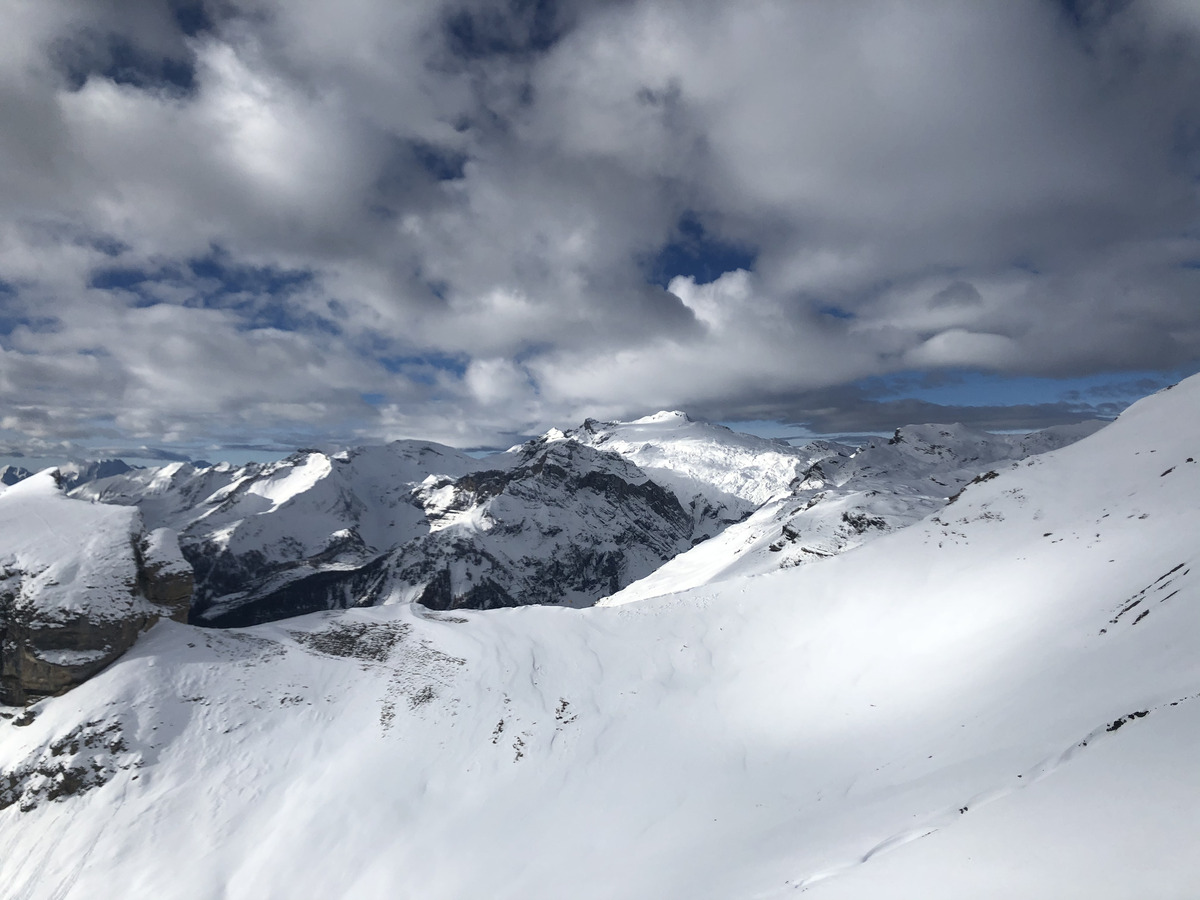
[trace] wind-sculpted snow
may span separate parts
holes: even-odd
[[[1190,897],[1200,880],[1200,782],[1195,777],[1195,748],[1200,740],[1200,424],[1200,379],[1136,404],[1112,426],[1066,449],[989,469],[935,515],[833,559],[612,608],[433,612],[416,603],[324,613],[243,630],[211,630],[163,622],[114,666],[67,696],[4,712],[0,727],[0,790],[17,799],[0,812],[0,886],[24,900],[149,896],[251,898],[304,896],[439,900],[478,897],[730,900],[783,897],[923,900]],[[475,496],[504,497],[562,459],[533,452],[512,468],[476,472]],[[70,792],[50,789],[94,762],[103,772]],[[447,521],[475,508],[442,492]],[[564,464],[563,491],[588,492]]]

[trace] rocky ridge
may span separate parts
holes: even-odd
[[[1065,445],[1088,429],[1024,436],[992,435],[957,426],[909,426],[862,449],[820,440],[799,448],[664,411],[629,423],[587,421],[578,429],[551,432],[503,453],[477,460],[444,446],[406,440],[330,454],[308,449],[276,463],[201,467],[179,463],[91,480],[73,490],[75,497],[138,507],[149,527],[173,527],[197,578],[191,621],[212,626],[244,626],[320,610],[416,601],[433,609],[489,608],[535,604],[586,606],[613,595],[640,597],[692,569],[697,579],[790,566],[836,554],[935,512],[957,489],[994,463]]]
[[[247,625],[320,610],[416,600],[434,608],[488,608],[538,603],[585,606],[645,575],[713,530],[698,530],[695,518],[676,497],[623,457],[590,448],[557,433],[480,461],[438,445],[410,441],[331,454],[305,450],[275,464],[200,468],[180,463],[89,482],[73,492],[78,498],[137,506],[150,526],[169,526],[179,531],[181,548],[197,574],[192,621],[221,626]]]

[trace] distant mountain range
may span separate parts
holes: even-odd
[[[534,603],[585,607],[639,582],[682,553],[667,581],[688,566],[712,573],[715,553],[732,572],[763,571],[833,554],[928,514],[989,465],[1066,445],[1099,426],[1069,426],[1027,436],[991,435],[958,426],[924,426],[898,430],[894,439],[859,449],[823,441],[800,448],[689,420],[683,413],[665,412],[629,423],[589,421],[569,433],[555,430],[506,452],[476,460],[445,446],[407,441],[331,454],[305,450],[277,463],[205,467],[177,462],[161,468],[131,469],[113,461],[73,475],[72,497],[138,507],[148,528],[172,527],[197,576],[192,621],[217,626],[248,625],[321,610],[417,600],[432,609],[512,607]],[[741,522],[722,543],[711,540]]]

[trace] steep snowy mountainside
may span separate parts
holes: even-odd
[[[1101,421],[1055,427],[1027,434],[992,434],[958,424],[905,426],[897,429],[891,439],[879,439],[850,452],[817,444],[805,449],[815,457],[785,493],[777,494],[743,521],[670,561],[645,579],[600,602],[606,605],[618,605],[730,578],[740,577],[816,562],[857,547],[877,537],[908,526],[943,507],[963,486],[996,466],[1068,445],[1104,427]]]
[[[199,469],[189,464],[174,464],[158,469],[139,470],[85,484],[74,492],[75,496],[110,503],[137,505],[151,527],[168,526],[179,532],[183,550],[196,570],[197,586],[192,613],[203,621],[207,609],[224,609],[267,595],[276,595],[289,584],[325,571],[337,572],[360,569],[427,530],[423,509],[411,502],[412,491],[424,478],[462,475],[481,467],[476,460],[449,447],[413,441],[398,441],[385,446],[365,447],[330,455],[315,451],[301,451],[279,462],[236,467],[225,464]],[[316,606],[299,606],[294,614],[328,607],[323,602]]]
[[[191,572],[180,556],[174,533],[164,529],[147,534],[137,510],[69,499],[64,492],[66,477],[53,468],[22,480],[0,494],[0,701],[60,692],[101,669],[132,644],[137,632],[161,615],[186,615]]]
[[[276,464],[200,469],[181,464],[95,481],[74,492],[81,498],[138,506],[149,523],[176,528],[198,578],[192,620],[205,624],[237,627],[325,609],[417,599],[435,608],[490,607],[536,603],[585,605],[642,577],[697,539],[696,523],[673,496],[626,459],[570,441],[540,439],[480,461],[440,446],[405,441],[330,455],[306,450]]]
[[[565,433],[566,438],[624,456],[663,485],[675,491],[685,505],[702,496],[713,508],[732,510],[734,518],[740,518],[791,486],[793,481],[818,459],[852,453],[854,448],[820,440],[800,449],[781,442],[735,432],[724,426],[693,421],[685,413],[664,411],[626,423],[586,420],[582,426]]]
[[[1134,406],[1112,426],[1067,448],[996,469],[937,515],[831,560],[614,608],[570,609],[539,607],[445,614],[408,604],[328,613],[243,630],[215,631],[163,623],[115,666],[65,697],[44,701],[0,724],[0,882],[24,900],[149,896],[451,898],[720,900],[784,897],[950,900],[1189,897],[1200,880],[1200,783],[1195,778],[1195,747],[1200,740],[1200,467],[1199,378]]]
[[[474,608],[480,609],[536,603],[584,606],[646,575],[689,546],[695,538],[695,522],[674,496],[618,454],[603,453],[570,440],[535,440],[488,462],[502,465],[455,480],[427,481],[416,492],[430,526],[428,534],[397,549],[389,558],[389,579],[375,602],[402,602],[415,599],[431,609]]]

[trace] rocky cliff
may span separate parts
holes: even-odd
[[[173,532],[165,529],[146,533],[137,510],[70,499],[63,493],[64,479],[55,469],[25,479],[0,494],[0,704],[21,705],[40,697],[62,693],[90,678],[125,652],[141,632],[164,615],[185,622],[191,597],[192,571],[181,555]]]

